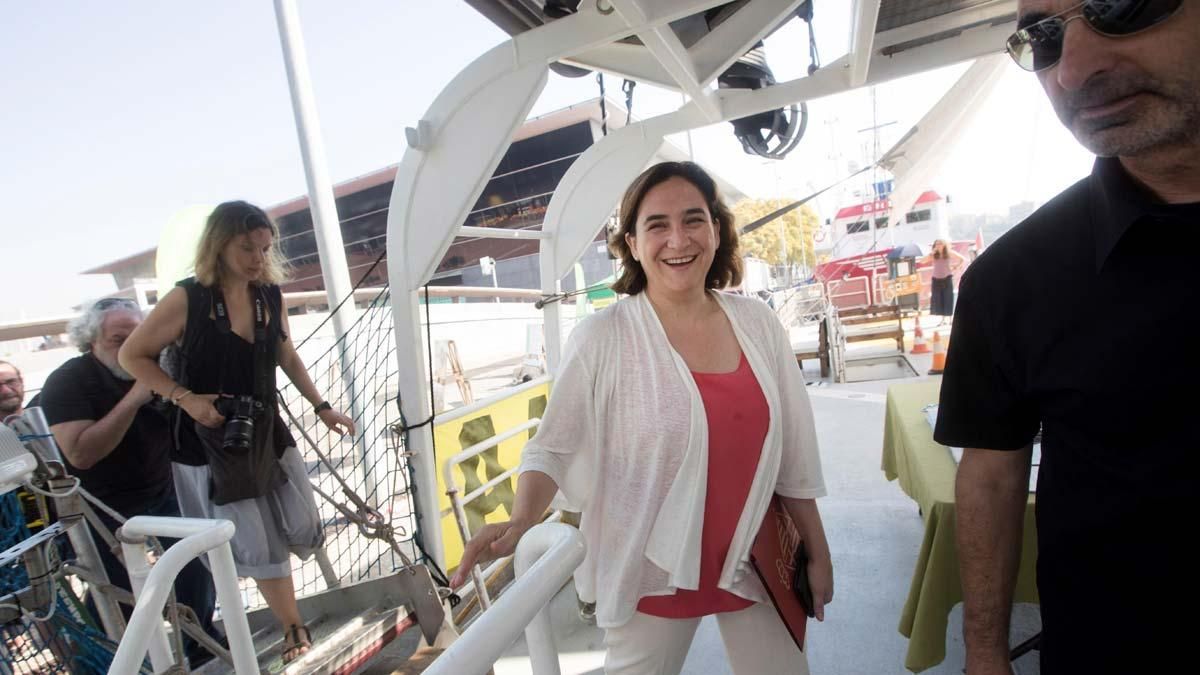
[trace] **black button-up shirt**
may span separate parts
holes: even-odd
[[[1043,672],[1147,672],[1140,668],[1192,648],[1179,639],[1173,608],[1188,607],[1187,627],[1195,628],[1196,570],[1188,552],[1197,533],[1200,437],[1200,321],[1200,204],[1160,205],[1128,176],[1116,158],[1097,159],[1092,175],[1069,188],[993,244],[964,274],[942,386],[935,440],[946,445],[1001,450],[1021,449],[1042,429],[1042,456],[1037,487],[1038,579],[1043,618]]]

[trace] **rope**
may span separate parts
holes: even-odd
[[[800,18],[806,22],[808,28],[810,63],[807,70],[808,75],[812,75],[821,67],[818,49],[813,26],[813,3],[808,1],[798,12]]]
[[[389,573],[411,563],[401,546],[412,548],[413,557],[426,564],[437,583],[448,588],[448,578],[420,543],[420,523],[410,509],[391,509],[386,518],[376,510],[362,507],[370,503],[389,504],[405,499],[415,504],[415,484],[406,453],[409,431],[432,424],[433,417],[411,425],[404,417],[396,384],[401,375],[397,369],[389,287],[384,286],[343,335],[310,364],[309,370],[318,389],[330,393],[330,401],[338,408],[358,411],[355,421],[360,432],[350,445],[333,436],[315,416],[296,417],[290,410],[304,405],[299,394],[291,384],[279,389],[282,410],[316,455],[317,462],[308,464],[315,491],[333,506],[337,515],[322,519],[327,535],[326,550],[332,562],[342,575],[361,580]],[[370,445],[379,442],[397,462],[388,474],[372,479],[376,492],[370,492],[362,477],[375,468],[363,464],[362,458],[370,455]],[[302,565],[297,590],[300,595],[318,591],[321,576],[314,562]],[[321,487],[322,474],[326,472],[354,506],[339,503]],[[342,359],[353,364],[353,387],[342,377]],[[370,548],[371,542],[381,540],[390,544],[382,553]],[[428,296],[426,302],[426,338],[431,338]],[[358,288],[383,258],[382,254],[354,288]],[[432,340],[427,339],[430,374],[432,382]],[[344,532],[353,525],[363,537],[348,537]],[[301,344],[311,339],[329,319],[325,319]],[[368,408],[375,410],[370,419],[362,418]]]
[[[740,231],[742,235],[747,234],[759,228],[777,218],[799,207],[829,190],[854,177],[871,169],[873,166],[867,166],[799,200],[785,206],[742,227]]]
[[[597,73],[597,79],[599,86],[602,136],[607,136],[608,131],[607,126],[608,115],[606,105],[605,92],[604,77],[603,73]]]
[[[536,309],[542,309],[545,305],[564,300],[593,291],[611,289],[611,285],[604,283],[600,283],[595,285],[572,291],[553,294],[544,296],[534,304]]]
[[[625,79],[622,84],[622,89],[625,95],[625,101],[627,113],[625,124],[627,125],[631,123],[633,100],[633,95],[634,89],[637,83],[633,80]]]
[[[328,313],[327,317],[306,336],[296,347],[296,350],[303,346],[325,326],[341,308],[346,302],[354,298],[355,293],[386,256],[386,247],[352,288],[348,295],[344,298]]]

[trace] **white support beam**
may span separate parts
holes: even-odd
[[[637,0],[639,4],[644,3],[645,8],[643,11],[648,27],[664,25],[677,20],[700,13],[717,6],[724,4],[730,0]],[[592,3],[583,3],[584,6]]]
[[[708,123],[693,101],[673,112],[620,128],[595,143],[571,165],[559,183],[545,215],[543,230],[554,233],[553,239],[540,245],[543,292],[553,293],[557,280],[566,275],[587,246],[595,241],[596,235],[613,212],[630,180],[646,167],[662,144],[664,135],[702,126]],[[551,349],[557,349],[550,333],[552,325],[547,314],[546,342],[548,359],[552,358]]]
[[[710,92],[708,88],[700,84],[691,56],[671,27],[665,24],[650,26],[650,20],[640,0],[609,0],[629,25],[643,25],[648,27],[636,33],[649,51],[678,84],[680,89],[691,98],[710,121],[715,122],[720,120],[720,103]]]
[[[688,49],[701,86],[707,86],[759,41],[765,37],[805,0],[751,0]]]
[[[462,226],[458,233],[458,237],[474,237],[496,239],[510,239],[533,240],[549,239],[551,235],[540,230],[532,230]]]
[[[868,67],[871,60],[876,27],[881,0],[855,0],[850,39],[849,61],[847,69],[847,79],[850,87],[861,87],[866,80]]]
[[[1012,31],[1009,24],[998,24],[971,30],[951,39],[928,42],[889,56],[876,53],[871,60],[864,87],[1000,52],[1004,41]],[[722,109],[725,119],[734,119],[782,107],[794,103],[832,95],[853,89],[847,83],[844,72],[850,63],[847,55],[811,75],[757,90],[718,90],[723,103]],[[667,133],[677,133],[686,129],[681,128]]]
[[[620,78],[626,78],[674,91],[679,91],[679,85],[647,49],[643,45],[623,42],[615,42],[600,46],[568,58],[561,59],[560,62],[590,70],[608,73]]]
[[[935,174],[941,169],[952,152],[955,138],[959,138],[967,126],[976,118],[984,103],[995,89],[1004,71],[1012,65],[1006,55],[998,53],[978,59],[904,137],[880,159],[880,165],[890,171],[896,179],[896,190],[890,194],[890,222],[898,222],[911,208]],[[938,237],[949,238],[944,218],[939,224]]]
[[[697,69],[694,55],[685,50],[668,23],[720,5],[727,0],[588,0],[577,13],[519,35],[480,56],[452,80],[423,115],[398,168],[388,212],[387,247],[398,365],[402,373],[398,393],[405,420],[413,427],[408,440],[420,539],[435,560],[444,563],[436,464],[430,426],[421,424],[431,416],[427,363],[417,290],[428,281],[499,163],[510,140],[546,84],[548,63],[583,54],[630,36],[639,35],[652,55],[693,100],[674,112],[620,128],[592,146],[568,170],[547,211],[541,242],[542,293],[554,292],[566,269],[595,237],[630,179],[650,161],[665,135],[847,91],[849,56],[806,77],[757,90],[709,90],[710,78],[723,62],[715,45],[697,50],[707,58],[704,72]],[[883,57],[877,37],[861,85],[869,85],[998,52],[1011,29],[1010,22],[957,31],[951,39],[929,39],[930,32],[904,41],[904,49]],[[552,368],[559,343],[558,302],[546,311],[546,344]],[[745,8],[763,12],[784,6],[783,0],[755,0]],[[755,33],[743,26],[739,48]],[[1012,0],[995,6],[1013,6]]]
[[[655,0],[648,9],[640,13],[643,20],[631,23],[623,13],[614,11],[603,13],[597,10],[594,3],[583,3],[578,12],[515,36],[509,41],[517,67],[535,63],[548,63],[564,59],[630,36],[706,10],[728,0]]]
[[[987,25],[1001,24],[1008,25],[1010,34],[1015,28],[1017,0],[993,0],[992,2],[942,15],[875,34],[874,42],[876,51],[899,44],[925,38],[954,30],[966,30]]]
[[[549,294],[556,291],[556,282],[594,239],[596,231],[611,212],[631,176],[642,168],[664,136],[683,132],[709,123],[693,101],[673,112],[646,119],[621,129],[596,143],[574,162],[558,186],[543,223],[543,231],[552,232],[554,238],[541,245],[543,292]],[[994,26],[969,30],[952,38],[916,45],[893,56],[874,55],[864,86],[876,84],[997,52],[1011,28],[1006,23]],[[851,90],[845,75],[849,59],[844,57],[809,76],[757,90],[719,90],[723,119],[733,119]],[[547,322],[547,355],[558,345],[551,335],[553,327]]]

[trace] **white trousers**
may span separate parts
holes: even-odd
[[[656,617],[638,612],[623,626],[606,629],[605,644],[607,649],[604,671],[605,675],[679,675],[701,619],[669,619]],[[805,654],[798,649],[775,610],[769,603],[758,603],[745,610],[716,614],[718,625],[733,674],[738,675],[805,675],[809,673]]]

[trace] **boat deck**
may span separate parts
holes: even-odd
[[[809,623],[808,655],[811,672],[826,675],[866,675],[903,673],[908,640],[899,633],[898,626],[924,533],[924,523],[915,503],[893,482],[887,482],[880,468],[886,391],[891,384],[928,379],[920,376],[846,384],[814,383],[809,388],[817,426],[829,496],[818,501],[834,558],[836,592],[824,623]],[[567,586],[552,603],[563,675],[601,675],[603,671],[603,631],[580,621],[573,587]],[[703,619],[683,670],[684,675],[731,675],[715,619]],[[952,612],[946,638],[946,658],[941,664],[922,672],[934,675],[962,674],[965,659],[960,604]],[[1037,633],[1041,622],[1035,605],[1016,605],[1013,615],[1011,641],[1014,646]],[[495,675],[526,675],[531,673],[523,640],[519,640],[495,666]],[[894,354],[885,341],[852,346],[847,355],[849,361]],[[1040,671],[1036,651],[1020,658],[1013,664],[1018,675],[1034,675]],[[917,373],[928,371],[932,356],[905,355]],[[365,674],[393,673],[392,669],[366,669]],[[810,380],[818,380],[816,371],[805,368]]]

